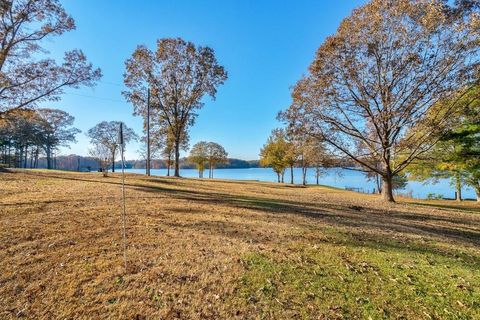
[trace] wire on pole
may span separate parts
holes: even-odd
[[[122,169],[122,230],[123,244],[124,266],[126,273],[127,267],[127,250],[126,227],[126,216],[125,193],[125,174],[124,169],[125,165],[124,150],[123,123],[120,123],[119,134],[119,140],[121,157]]]
[[[150,177],[150,169],[151,161],[150,156],[151,158],[150,143],[150,89],[148,89],[147,92],[147,117],[146,121],[147,141],[147,150],[146,169],[146,175]]]

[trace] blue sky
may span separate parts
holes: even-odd
[[[229,78],[219,89],[216,101],[205,99],[206,105],[199,113],[196,123],[191,129],[191,145],[201,140],[214,141],[223,145],[231,157],[243,159],[257,159],[260,150],[272,129],[280,125],[276,120],[276,114],[290,104],[290,88],[306,71],[314,56],[316,50],[327,36],[334,33],[342,19],[365,1],[315,0],[308,1],[238,0],[144,1],[112,0],[108,1],[88,0],[62,0],[63,5],[76,21],[77,29],[45,44],[54,57],[62,57],[64,51],[75,48],[81,48],[93,64],[101,68],[104,76],[95,88],[67,89],[60,102],[44,104],[65,110],[76,117],[75,126],[83,131],[78,136],[78,142],[67,149],[62,149],[63,154],[87,154],[89,144],[85,132],[99,122],[105,120],[121,120],[141,135],[142,120],[132,115],[133,108],[122,98],[124,62],[140,43],[154,49],[156,39],[167,37],[181,37],[198,45],[206,45],[214,48],[218,61],[228,70]],[[137,150],[141,147],[138,143],[127,146],[127,159],[138,159]]]

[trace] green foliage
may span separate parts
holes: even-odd
[[[402,190],[406,188],[408,183],[408,179],[406,174],[402,172],[393,177],[392,183],[393,185],[393,190]]]
[[[199,177],[202,178],[203,176],[203,171],[204,171],[209,158],[208,147],[208,142],[202,141],[201,141],[193,145],[192,149],[188,158],[190,162],[194,163],[196,165],[197,169],[199,172]]]
[[[267,167],[271,167],[278,176],[278,180],[280,183],[280,178],[283,177],[285,170],[289,165],[292,162],[293,152],[291,152],[292,145],[287,142],[286,137],[284,130],[280,129],[274,129],[268,139],[266,143],[261,150],[260,155],[260,165]]]
[[[225,150],[220,144],[213,142],[200,141],[193,146],[188,159],[190,162],[194,163],[199,171],[199,177],[202,178],[203,177],[203,173],[208,163],[209,171],[209,178],[213,178],[213,170],[217,164],[228,163],[228,154]]]
[[[441,200],[443,199],[443,195],[441,194],[429,193],[426,198],[428,200]]]
[[[436,181],[447,178],[452,179],[452,183],[459,193],[463,184],[468,184],[476,190],[478,195],[480,195],[480,102],[479,98],[480,88],[475,86],[469,93],[459,98],[458,103],[459,106],[455,116],[449,119],[449,123],[450,129],[437,140],[439,140],[431,150],[423,155],[420,159],[413,163],[408,170],[411,179],[423,181],[431,180]],[[434,117],[435,113],[429,116]]]

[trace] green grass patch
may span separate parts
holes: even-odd
[[[242,301],[250,308],[256,310],[261,318],[281,317],[290,316],[304,319],[329,318],[385,319],[389,318],[422,319],[480,319],[480,273],[469,264],[463,265],[457,260],[442,255],[392,249],[382,250],[368,247],[321,244],[316,246],[300,246],[286,248],[288,254],[276,253],[250,253],[241,257],[245,272],[240,282],[240,293]]]

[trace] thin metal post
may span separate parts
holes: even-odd
[[[123,123],[120,123],[119,140],[121,156],[122,170],[122,228],[123,244],[124,262],[125,272],[127,269],[127,249],[126,228],[126,216],[125,193],[125,177],[124,166],[125,168],[124,161],[124,146],[123,127]]]

